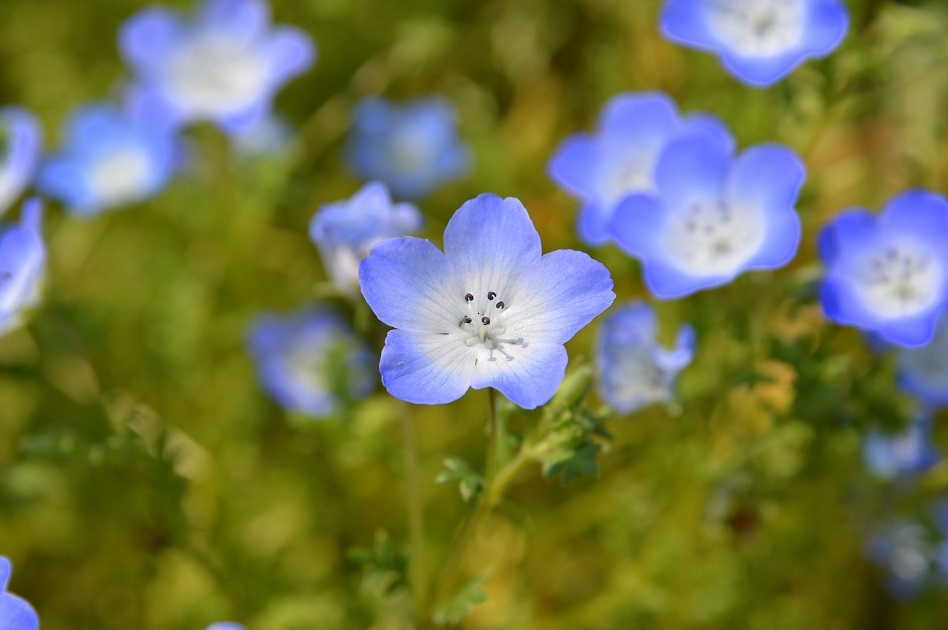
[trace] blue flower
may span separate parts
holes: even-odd
[[[166,126],[152,124],[130,108],[127,113],[108,105],[93,105],[79,109],[67,120],[64,131],[64,144],[59,152],[50,156],[42,166],[38,178],[37,186],[42,192],[63,202],[69,212],[79,216],[93,216],[105,210],[127,206],[154,196],[165,186],[174,173],[179,160],[179,147],[173,131]]]
[[[661,14],[661,28],[664,35],[677,43],[718,54],[725,68],[740,80],[750,85],[760,87],[771,85],[786,76],[807,58],[826,56],[839,45],[847,32],[849,20],[845,5],[839,0],[668,0]]]
[[[393,203],[386,185],[380,182],[369,182],[349,200],[323,205],[312,218],[309,231],[310,237],[319,249],[327,275],[342,290],[348,292],[358,292],[359,263],[368,256],[372,247],[383,239],[408,235],[420,229],[424,220],[419,210],[412,203]]]
[[[7,588],[12,571],[12,563],[5,557],[0,555],[0,630],[38,630],[39,626],[38,616],[31,606],[24,600],[7,592]]]
[[[233,622],[228,622],[219,622],[213,623],[205,629],[207,630],[245,630],[244,626]]]
[[[894,596],[904,599],[912,597],[925,588],[948,583],[948,521],[945,513],[948,507],[943,500],[935,503],[930,512],[930,518],[904,518],[894,519],[883,524],[870,539],[867,546],[867,555],[874,562],[882,567],[885,573],[887,587]]]
[[[700,290],[729,283],[744,270],[780,268],[792,259],[800,242],[801,226],[794,205],[805,177],[805,170],[800,160],[793,152],[779,145],[759,145],[748,149],[735,158],[718,143],[705,136],[696,135],[674,141],[662,152],[655,169],[656,193],[652,195],[634,194],[621,202],[610,225],[612,234],[620,248],[642,260],[646,284],[653,294],[662,299],[682,297]]]
[[[629,413],[652,404],[671,401],[674,397],[673,389],[679,372],[690,364],[694,355],[695,331],[691,326],[682,326],[678,333],[674,350],[665,349],[657,342],[657,321],[654,309],[645,302],[637,301],[623,306],[610,315],[603,324],[597,347],[596,360],[599,377],[599,386],[601,397],[619,413]]]
[[[374,357],[362,341],[335,313],[320,307],[310,307],[285,316],[266,314],[257,318],[251,327],[248,338],[249,349],[256,361],[258,377],[263,387],[285,409],[315,417],[326,417],[332,415],[341,403],[340,397],[352,399],[362,398],[370,393],[378,381],[373,369]]]
[[[247,158],[278,155],[285,152],[292,138],[292,130],[289,124],[282,118],[272,114],[254,123],[252,127],[242,131],[233,137],[234,152]]]
[[[20,223],[0,232],[0,335],[10,331],[23,323],[25,312],[39,303],[46,266],[46,250],[42,235],[42,206],[38,200],[32,199],[24,203]]]
[[[413,199],[423,197],[441,184],[461,177],[469,169],[470,151],[458,138],[455,112],[451,104],[440,98],[432,97],[414,101],[403,106],[397,106],[382,98],[365,99],[357,107],[354,114],[353,129],[348,148],[348,160],[352,169],[364,180],[380,180],[386,183],[396,197]]]
[[[40,157],[41,141],[41,130],[37,121],[28,111],[17,107],[0,108],[0,214],[4,213],[20,195],[27,186],[32,178]]]
[[[872,430],[865,436],[863,446],[863,455],[868,468],[877,476],[886,479],[893,479],[897,477],[923,472],[937,463],[940,458],[938,451],[932,445],[930,435],[930,419],[921,419],[913,422],[900,434],[891,435]]]
[[[174,110],[179,122],[212,121],[230,134],[253,126],[269,112],[274,95],[287,81],[309,69],[315,61],[315,46],[308,35],[292,27],[269,27],[269,6],[262,0],[205,0],[195,18],[188,20],[164,7],[147,8],[129,20],[119,31],[119,44],[126,62],[132,66],[142,89]]]
[[[902,388],[920,400],[925,407],[935,409],[948,406],[948,311],[943,311],[938,321],[932,341],[927,345],[916,348],[905,348],[901,350],[898,360],[899,369],[898,378]]]
[[[563,141],[548,164],[549,176],[584,204],[578,217],[577,227],[580,237],[590,245],[602,245],[610,239],[608,225],[620,201],[632,193],[652,193],[655,189],[655,166],[659,156],[669,142],[684,135],[703,134],[718,142],[728,152],[733,151],[734,143],[726,126],[715,117],[704,114],[694,114],[682,119],[672,98],[661,92],[623,93],[611,99],[601,111],[597,134],[575,134]]]
[[[567,353],[563,344],[611,304],[615,297],[608,269],[582,252],[561,249],[541,256],[540,238],[520,200],[484,194],[461,205],[444,230],[444,254],[430,241],[409,237],[383,240],[360,265],[359,278],[363,295],[380,321],[397,329],[388,332],[380,363],[382,382],[393,396],[417,404],[440,404],[457,400],[469,389],[493,387],[522,408],[531,409],[548,402],[566,373]]]
[[[912,347],[924,346],[932,340],[936,322],[948,299],[948,203],[943,196],[921,190],[913,190],[894,197],[878,218],[859,208],[841,213],[821,231],[818,250],[827,269],[819,292],[824,312],[832,321],[876,332],[889,343]]]

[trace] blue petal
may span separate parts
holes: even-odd
[[[119,47],[124,58],[131,65],[147,71],[162,66],[169,53],[173,50],[185,30],[176,13],[163,7],[150,7],[135,15],[121,26],[118,35]]]
[[[272,104],[269,98],[262,98],[241,109],[217,116],[215,121],[220,129],[230,136],[237,136],[248,132],[268,117]]]
[[[600,118],[599,127],[600,133],[611,143],[625,144],[632,143],[643,151],[656,151],[681,129],[676,105],[673,100],[662,92],[622,93],[611,99],[604,108]]]
[[[841,43],[847,32],[849,24],[849,16],[845,5],[838,0],[810,0],[807,10],[807,20],[804,30],[807,51],[810,56],[824,56],[833,50]]]
[[[503,295],[510,284],[529,269],[540,258],[541,252],[540,238],[526,210],[517,198],[504,198],[486,193],[464,203],[449,221],[444,232],[444,245],[445,253],[460,283],[461,297],[467,292],[494,291]]]
[[[0,594],[0,629],[5,630],[39,630],[39,620],[37,614],[27,602],[16,596],[9,594]]]
[[[941,195],[924,190],[918,189],[904,192],[892,199],[879,219],[879,230],[886,235],[905,235],[914,237],[929,243],[937,243],[940,249],[948,239],[948,201]]]
[[[77,167],[71,159],[54,157],[47,160],[40,169],[36,184],[38,189],[48,196],[61,200],[72,212],[80,216],[95,214],[99,209],[99,205],[95,194],[90,187],[86,179],[85,172]]]
[[[695,276],[684,273],[675,266],[662,260],[644,260],[643,264],[644,280],[651,293],[656,297],[663,300],[680,298],[704,289],[720,286],[729,282],[733,279],[733,274],[722,276]]]
[[[838,215],[828,224],[824,227],[819,236],[818,245],[820,256],[824,264],[831,267],[840,262],[844,261],[855,252],[861,251],[865,247],[873,247],[878,240],[878,230],[875,217],[865,210],[857,208],[848,210]]]
[[[447,333],[457,329],[464,297],[450,263],[443,253],[429,241],[413,237],[386,239],[373,248],[369,257],[360,263],[359,280],[362,293],[372,310],[381,321],[390,326],[408,330]]]
[[[730,154],[715,141],[702,136],[689,136],[674,141],[666,147],[657,163],[655,177],[656,184],[663,202],[671,211],[688,208],[696,203],[706,203],[720,198],[723,191],[723,187],[731,162]]]
[[[924,346],[931,342],[933,338],[938,317],[940,312],[937,308],[932,311],[912,317],[904,317],[884,322],[878,327],[877,331],[888,342],[906,347],[919,347]]]
[[[837,323],[856,326],[868,330],[878,331],[878,327],[885,321],[875,313],[865,308],[857,292],[848,277],[828,275],[823,279],[819,289],[821,304],[827,318]]]
[[[729,201],[746,204],[769,213],[793,208],[797,200],[805,178],[805,168],[799,157],[792,151],[785,147],[775,144],[763,144],[747,149],[736,159],[729,172],[726,187],[726,194]]]
[[[231,36],[237,36],[243,41],[251,41],[263,33],[269,23],[270,18],[269,5],[262,0],[205,0],[201,10],[200,18],[205,28],[224,31]]]
[[[774,269],[782,267],[791,261],[796,254],[801,240],[802,227],[799,215],[791,208],[771,212],[767,219],[766,234],[759,250],[744,266],[749,269]]]
[[[766,87],[775,83],[789,74],[798,66],[802,64],[805,59],[801,52],[796,48],[778,55],[767,57],[751,57],[739,55],[728,50],[722,50],[722,60],[726,68],[735,76],[744,82],[755,87]]]
[[[699,0],[669,0],[662,11],[660,20],[662,33],[671,40],[683,44],[704,50],[716,50],[719,45],[717,36],[709,30],[703,2]]]
[[[41,145],[41,128],[33,115],[26,110],[18,107],[5,107],[0,110],[0,131],[5,129],[7,137],[6,155],[0,154],[0,214],[4,213],[29,184],[39,161]]]
[[[12,573],[12,564],[9,559],[4,556],[0,556],[0,594],[7,590],[10,577]]]
[[[438,334],[400,330],[393,330],[388,333],[381,356],[380,369],[383,384],[391,395],[408,402],[419,404],[442,404],[451,402],[461,397],[471,385],[475,367],[475,352],[464,344],[464,340],[454,334]]]
[[[580,209],[577,219],[577,232],[582,241],[592,246],[598,246],[606,243],[611,239],[610,229],[611,216],[607,208],[598,203],[589,203]]]
[[[552,398],[564,377],[568,358],[567,352],[562,344],[553,342],[534,342],[520,349],[514,361],[508,361],[498,356],[494,361],[479,361],[473,374],[472,387],[477,390],[492,386],[514,403],[524,409],[533,409],[546,403]]]
[[[597,186],[600,171],[599,166],[599,150],[594,138],[587,134],[577,134],[569,137],[561,143],[548,165],[548,172],[551,179],[577,197],[584,200],[592,199],[596,196]]]
[[[290,27],[281,27],[273,30],[268,39],[267,48],[267,53],[272,74],[271,79],[276,84],[282,84],[289,79],[308,70],[315,62],[317,53],[316,48],[311,37],[301,30]]]
[[[700,135],[718,143],[721,148],[729,154],[734,152],[736,143],[727,125],[717,117],[709,114],[697,113],[688,116],[684,121],[680,135]]]
[[[521,278],[520,286],[512,296],[507,318],[508,328],[515,328],[534,345],[535,341],[546,341],[563,344],[612,304],[615,298],[612,279],[607,268],[583,252],[571,250],[559,250],[543,255],[531,272]]]
[[[610,224],[609,231],[619,247],[631,255],[642,259],[659,258],[664,256],[659,237],[664,231],[666,210],[656,197],[640,194],[627,197],[621,202],[614,213]]]

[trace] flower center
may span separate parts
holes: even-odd
[[[666,243],[672,259],[681,269],[698,276],[725,275],[734,272],[760,249],[764,236],[764,226],[759,214],[751,210],[728,204],[721,200],[711,200],[704,202],[696,203],[670,217]]]
[[[803,35],[804,19],[804,8],[801,0],[704,0],[710,28],[733,49],[741,55],[767,57],[785,52],[797,44]]]
[[[250,105],[260,94],[266,79],[264,62],[252,48],[231,38],[218,34],[206,34],[197,37],[180,48],[173,57],[168,68],[169,88],[175,98],[203,115],[213,115],[241,109]]]
[[[505,346],[527,346],[523,337],[511,337],[506,335],[507,329],[503,322],[509,305],[494,291],[489,291],[477,297],[472,291],[465,294],[458,326],[464,336],[464,344],[469,347],[483,346],[488,352],[488,361],[496,361],[495,351],[509,361],[515,360]]]
[[[869,259],[864,265],[859,278],[862,298],[866,305],[884,317],[900,317],[920,313],[934,306],[938,300],[944,277],[943,271],[924,250],[915,247],[909,248],[890,246],[883,252]]]
[[[92,167],[89,179],[89,183],[101,201],[110,206],[120,206],[136,201],[145,195],[150,171],[150,159],[140,150],[133,147],[121,147],[104,156]]]
[[[651,173],[652,163],[645,155],[637,155],[629,158],[614,169],[607,177],[605,188],[609,205],[615,205],[631,193],[651,190],[653,186]]]

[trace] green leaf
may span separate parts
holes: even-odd
[[[463,616],[469,612],[473,607],[486,601],[486,595],[483,590],[482,586],[487,574],[481,574],[468,580],[453,597],[438,606],[433,614],[433,619],[436,625],[440,626],[457,624]]]
[[[462,498],[466,502],[477,495],[484,490],[484,482],[482,476],[475,471],[464,461],[458,458],[446,458],[444,461],[445,470],[438,474],[435,480],[438,483],[448,483],[456,481],[459,482],[459,488]]]

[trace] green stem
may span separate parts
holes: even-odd
[[[413,419],[405,406],[403,416],[403,436],[405,456],[405,474],[406,496],[408,510],[410,546],[410,580],[418,601],[419,608],[423,610],[426,602],[428,590],[424,552],[424,528],[422,504],[418,479],[417,451],[414,434]]]

